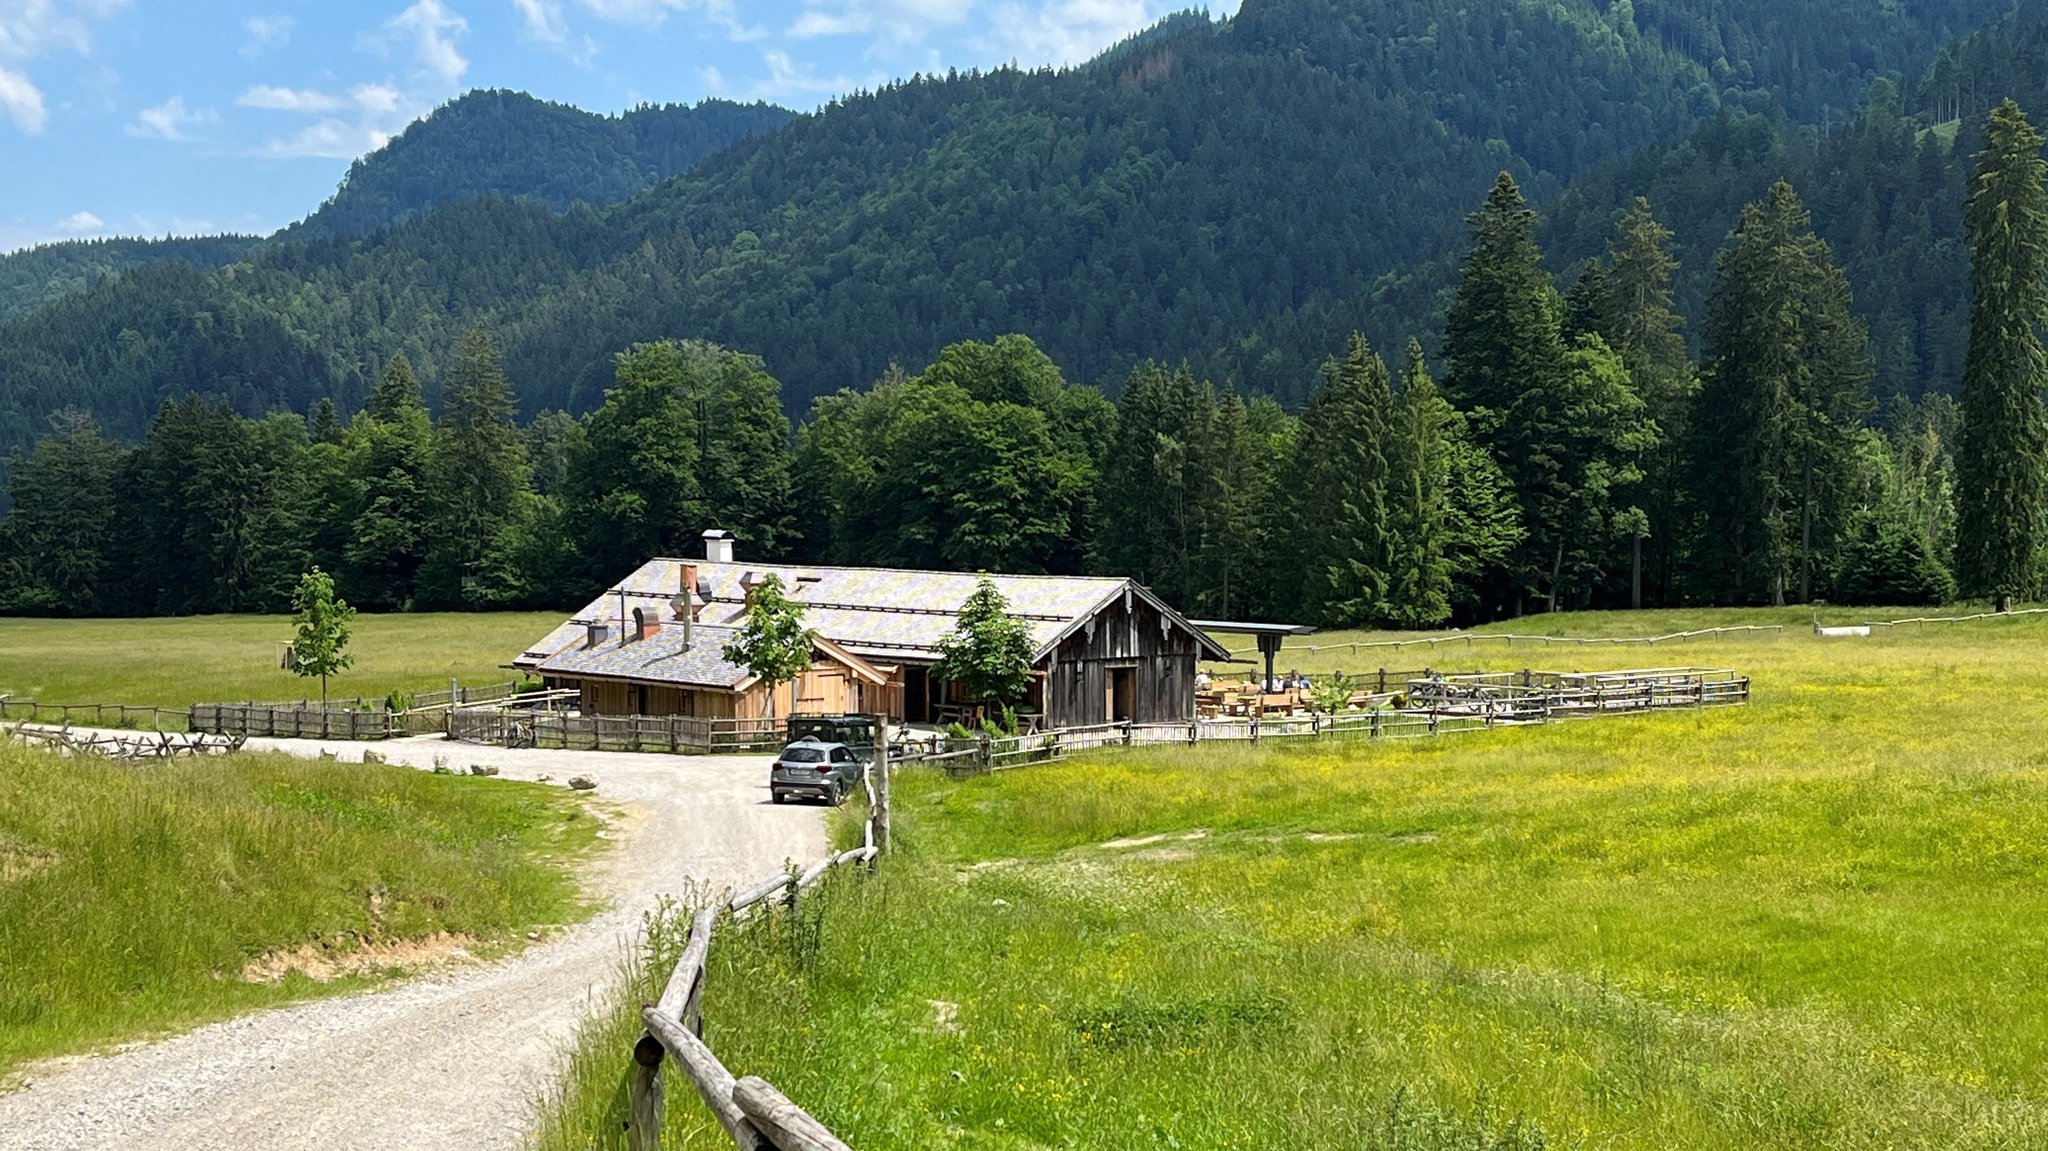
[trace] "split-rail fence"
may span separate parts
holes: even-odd
[[[658,1151],[661,1145],[665,1097],[663,1066],[670,1060],[691,1082],[702,1100],[740,1151],[850,1151],[845,1142],[766,1081],[754,1076],[734,1077],[705,1042],[701,1007],[707,959],[713,936],[722,922],[756,914],[778,903],[793,908],[801,893],[819,883],[835,869],[856,864],[874,865],[890,842],[889,751],[883,746],[863,776],[869,807],[862,846],[827,856],[807,867],[778,873],[695,912],[688,940],[657,1001],[642,1008],[643,1033],[633,1047],[634,1072],[629,1084],[627,1134],[630,1151]]]

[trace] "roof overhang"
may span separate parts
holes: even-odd
[[[1180,614],[1143,584],[1129,578],[1057,633],[1034,653],[1032,660],[1034,664],[1044,659],[1076,632],[1081,630],[1105,609],[1126,595],[1143,601],[1159,612],[1172,623],[1183,628],[1193,635],[1202,651],[1198,653],[1214,660],[1228,660],[1231,654],[1203,630]]]

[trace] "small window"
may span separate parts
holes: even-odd
[[[853,757],[848,749],[840,748],[832,751],[832,758],[835,763],[846,763],[851,762]]]

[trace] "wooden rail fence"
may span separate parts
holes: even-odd
[[[1255,742],[1277,739],[1382,739],[1421,738],[1616,714],[1743,704],[1750,698],[1750,679],[1733,671],[1679,668],[1600,673],[1515,672],[1466,674],[1412,679],[1404,686],[1409,708],[1326,714],[1234,717],[1158,723],[1112,723],[1000,738],[983,735],[969,741],[949,741],[946,749],[919,757],[956,775],[995,770],[1054,760],[1103,747],[1188,746],[1215,740]]]
[[[1317,653],[1328,651],[1344,651],[1355,653],[1378,650],[1401,650],[1425,646],[1434,652],[1462,643],[1467,651],[1482,643],[1498,643],[1510,648],[1517,644],[1551,646],[1650,646],[1696,639],[1738,635],[1767,635],[1774,638],[1785,630],[1783,625],[1737,625],[1678,632],[1654,636],[1622,637],[1579,637],[1494,633],[1463,633],[1398,640],[1372,641],[1348,641],[1325,644],[1288,644],[1282,651]],[[1233,658],[1260,654],[1257,647],[1229,650]]]
[[[597,716],[504,707],[485,709],[459,709],[449,713],[447,729],[451,739],[502,746],[586,750],[692,752],[729,753],[779,749],[785,741],[786,719],[720,719],[685,716]]]
[[[35,700],[0,698],[0,720],[26,720],[32,722],[55,722],[60,724],[87,723],[96,727],[139,727],[143,719],[148,721],[147,730],[184,730],[189,724],[189,712],[185,709],[102,703],[64,704],[43,703]],[[176,726],[166,729],[165,720],[171,721]]]
[[[165,759],[226,754],[238,750],[243,744],[243,737],[192,732],[73,730],[68,726],[58,728],[30,726],[29,721],[23,720],[4,730],[9,742],[71,756],[121,760]]]
[[[740,1151],[850,1151],[829,1129],[759,1077],[735,1078],[703,1040],[702,997],[706,963],[714,933],[722,921],[758,913],[779,901],[792,909],[801,892],[813,887],[838,867],[863,863],[874,866],[890,842],[889,750],[883,745],[862,776],[871,812],[863,828],[863,846],[831,855],[801,870],[791,869],[734,892],[727,899],[695,912],[687,944],[656,1002],[642,1006],[645,1029],[632,1050],[634,1068],[628,1091],[628,1145],[631,1151],[659,1151],[666,1100],[662,1072],[666,1056],[690,1079],[702,1100]]]

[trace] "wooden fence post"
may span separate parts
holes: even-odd
[[[873,758],[874,766],[879,769],[880,783],[877,810],[872,816],[876,821],[876,846],[885,852],[889,848],[891,831],[889,742],[888,737],[888,715],[879,713],[876,717],[877,729],[876,751]]]
[[[1262,701],[1250,717],[1249,732],[1250,741],[1255,744],[1259,741],[1260,713],[1262,709]]]
[[[659,1151],[664,1115],[664,1097],[661,1069],[664,1052],[661,1042],[651,1034],[643,1033],[634,1046],[634,1068],[629,1086],[629,1113],[627,1131],[629,1151]]]

